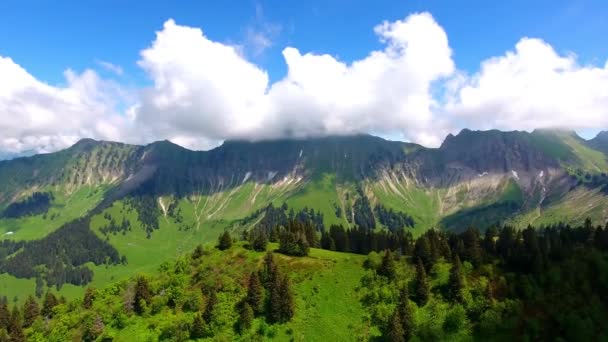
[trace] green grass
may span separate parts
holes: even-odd
[[[42,238],[66,223],[83,216],[100,202],[107,188],[106,186],[84,186],[71,193],[67,193],[65,189],[54,189],[50,187],[39,191],[51,191],[55,197],[47,214],[43,215],[29,216],[16,219],[0,219],[0,239],[23,240],[30,240]]]

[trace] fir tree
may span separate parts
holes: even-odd
[[[398,307],[398,311],[400,318],[404,338],[406,341],[410,339],[414,329],[413,322],[413,317],[411,309],[409,302],[409,296],[408,292],[407,287],[402,287],[400,291],[400,295]]]
[[[378,270],[378,273],[383,276],[387,277],[389,280],[393,280],[396,276],[396,267],[394,258],[393,254],[390,250],[386,250],[386,251],[382,260],[382,262]]]
[[[190,331],[190,335],[192,339],[199,339],[205,337],[205,335],[207,327],[205,320],[202,318],[200,314],[197,314],[192,324]]]
[[[221,234],[218,240],[218,249],[223,250],[221,251],[231,248],[232,244],[232,238],[229,232],[227,231],[226,231],[222,234]]]
[[[416,260],[420,259],[424,266],[426,271],[430,271],[434,263],[434,260],[429,241],[425,234],[417,239],[415,244],[413,256]]]
[[[251,306],[247,302],[243,302],[240,306],[239,319],[238,325],[239,331],[240,332],[242,333],[246,331],[251,328],[252,323],[254,316],[253,310]]]
[[[261,283],[257,272],[252,272],[249,278],[248,284],[247,301],[255,314],[261,314],[264,309],[264,289]]]
[[[51,318],[53,315],[53,310],[59,303],[59,302],[56,297],[53,293],[47,292],[44,299],[43,304],[42,311],[42,315],[45,317]]]
[[[290,279],[287,275],[284,275],[281,281],[280,286],[281,308],[281,321],[284,322],[291,320],[295,313],[295,300]]]
[[[405,342],[404,332],[402,324],[402,320],[398,310],[395,310],[389,321],[387,329],[386,338],[388,342]]]
[[[448,296],[450,301],[455,302],[463,302],[463,294],[464,284],[462,274],[460,258],[456,255],[453,262],[450,270],[450,274],[448,282]]]
[[[24,316],[23,325],[26,329],[31,326],[40,314],[40,308],[34,297],[30,295],[27,299],[24,305],[23,310],[23,318]]]
[[[430,288],[425,269],[421,260],[418,259],[416,267],[415,293],[416,303],[420,306],[424,306],[428,301],[430,294]]]

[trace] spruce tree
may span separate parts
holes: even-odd
[[[282,309],[281,286],[281,278],[278,276],[273,276],[268,290],[269,292],[269,306],[268,317],[271,322],[280,322],[282,318]]]
[[[207,326],[205,321],[200,314],[197,314],[192,324],[190,331],[190,335],[192,339],[199,339],[205,337],[206,330]]]
[[[45,317],[52,318],[53,314],[53,308],[57,306],[59,302],[55,295],[51,292],[47,292],[43,301],[42,314]]]
[[[430,296],[430,286],[427,277],[425,269],[421,259],[418,259],[416,267],[415,293],[416,302],[419,306],[423,306],[427,303]]]
[[[229,232],[225,231],[224,233],[220,235],[218,242],[218,249],[223,250],[221,251],[231,248],[232,244],[232,238]]]
[[[448,282],[448,292],[449,300],[453,302],[463,302],[463,295],[464,283],[462,275],[461,264],[459,257],[458,258],[457,254],[453,261]]]
[[[396,276],[396,267],[394,258],[393,254],[390,250],[386,250],[386,251],[382,260],[382,262],[378,270],[378,273],[383,276],[387,277],[389,280],[393,280]]]
[[[427,237],[424,235],[417,239],[415,244],[413,256],[416,259],[420,259],[424,266],[426,271],[430,271],[434,263],[434,261],[431,249],[430,243]]]
[[[400,295],[398,307],[398,311],[400,318],[404,338],[406,341],[410,339],[414,329],[413,316],[409,302],[409,295],[407,287],[403,287],[400,291]]]
[[[23,312],[23,318],[24,316],[23,325],[26,329],[31,326],[40,314],[40,308],[34,297],[31,294],[27,299],[24,305]]]
[[[402,321],[398,310],[395,310],[388,323],[387,331],[386,336],[387,341],[392,342],[405,342],[406,340],[404,336],[404,333],[402,325]]]
[[[257,272],[252,272],[249,278],[248,284],[247,301],[255,314],[261,314],[264,309],[264,289],[261,283]]]
[[[243,302],[240,306],[239,319],[238,326],[239,328],[239,332],[243,333],[244,332],[251,328],[252,323],[254,318],[254,315],[252,307],[247,302]]]

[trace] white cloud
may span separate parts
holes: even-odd
[[[46,152],[63,148],[73,143],[80,137],[88,136],[105,139],[121,139],[122,135],[118,127],[122,126],[121,119],[113,110],[114,103],[120,96],[116,84],[100,79],[94,71],[88,70],[78,74],[71,70],[64,72],[66,86],[56,87],[40,82],[9,58],[0,56],[0,112],[2,117],[0,121],[0,150],[7,152],[17,152],[31,150]]]
[[[434,102],[430,93],[431,83],[449,75],[455,70],[446,34],[429,13],[410,15],[404,20],[378,25],[374,30],[386,45],[384,50],[371,52],[366,58],[347,64],[329,55],[303,54],[290,46],[282,51],[288,68],[287,77],[273,84],[269,84],[267,73],[243,58],[236,48],[209,40],[201,30],[178,25],[172,20],[167,21],[151,47],[143,51],[139,63],[154,81],[154,86],[144,91],[140,105],[135,110],[136,123],[152,138],[166,137],[191,141],[198,136],[205,141],[238,138],[262,139],[288,135],[301,136],[333,134],[344,134],[369,131],[402,133],[406,138],[434,143],[429,137],[433,127],[432,109]]]
[[[524,38],[517,43],[514,51],[508,51],[505,55],[488,59],[482,63],[480,71],[461,83],[452,100],[446,107],[446,111],[452,114],[456,118],[465,120],[465,125],[474,128],[488,128],[532,130],[536,128],[563,127],[571,129],[580,129],[608,127],[608,64],[603,68],[579,65],[574,55],[560,55],[547,43],[539,39]]]

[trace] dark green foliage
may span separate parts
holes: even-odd
[[[409,302],[409,296],[408,292],[407,287],[402,287],[400,291],[399,301],[397,309],[400,317],[401,325],[403,332],[403,336],[406,342],[410,339],[412,335],[414,330],[414,326],[413,315]]]
[[[267,246],[268,242],[268,238],[266,233],[264,230],[260,229],[254,229],[249,235],[249,243],[252,249],[256,251],[261,252],[266,251]]]
[[[101,239],[89,229],[90,218],[82,218],[66,224],[59,229],[51,233],[41,240],[30,241],[25,243],[22,251],[9,258],[5,259],[0,265],[0,270],[11,274],[19,278],[33,278],[39,274],[37,270],[42,266],[47,270],[42,274],[49,287],[55,285],[59,288],[65,283],[77,285],[83,285],[89,283],[92,279],[94,273],[83,264],[90,262],[99,265],[106,263],[117,264],[121,261],[117,250],[107,242]]]
[[[232,247],[232,238],[229,232],[224,230],[224,234],[223,232],[218,239],[218,246],[217,244],[218,249],[222,250],[226,250]]]
[[[208,323],[212,322],[214,311],[215,308],[218,302],[217,294],[216,294],[215,290],[213,290],[209,293],[205,307],[205,309],[202,316],[206,323]]]
[[[393,254],[390,250],[386,250],[379,268],[378,270],[378,274],[379,274],[386,277],[390,280],[391,280],[395,279],[396,275],[396,269],[395,258]]]
[[[193,339],[197,339],[205,337],[207,329],[207,325],[205,321],[199,313],[195,317],[190,330],[190,337]]]
[[[404,342],[406,341],[405,337],[405,333],[403,329],[402,323],[402,319],[399,313],[399,310],[395,310],[393,314],[390,319],[388,326],[386,330],[386,342]]]
[[[197,260],[201,258],[204,254],[204,250],[202,245],[200,243],[195,249],[192,254],[192,259]]]
[[[346,230],[342,225],[331,225],[328,233],[322,235],[321,247],[324,249],[368,255],[372,250],[377,252],[389,249],[394,251],[399,250],[403,253],[407,254],[411,253],[411,244],[413,239],[410,233],[401,231],[394,232],[386,231],[373,231],[359,227],[354,229]]]
[[[9,325],[7,330],[10,336],[10,342],[22,342],[26,341],[26,340],[22,325],[23,324],[21,314],[17,306],[14,306],[12,311]]]
[[[251,328],[252,323],[254,318],[254,313],[252,308],[249,304],[248,302],[243,302],[240,306],[239,311],[239,315],[238,328],[239,332],[243,333],[244,332]]]
[[[316,232],[315,229],[311,224],[303,223],[294,220],[289,222],[284,230],[280,232],[280,237],[279,252],[287,255],[298,256],[306,256],[309,252],[310,246],[317,246]]]
[[[455,256],[450,272],[448,283],[448,299],[453,302],[463,302],[463,296],[464,284],[462,272],[462,267],[459,256]]]
[[[40,314],[40,308],[34,297],[30,295],[27,299],[24,305],[23,310],[23,327],[27,328],[30,327],[39,316]]]
[[[259,223],[256,224],[255,229],[266,232],[272,242],[276,242],[278,237],[274,231],[281,227],[285,227],[292,222],[297,222],[301,224],[310,225],[317,231],[322,232],[326,230],[323,221],[323,214],[319,211],[305,207],[296,213],[292,207],[287,213],[288,207],[285,203],[280,207],[274,207],[271,203],[266,207],[255,212],[249,216],[239,221],[238,222],[242,225],[247,225],[252,223],[257,220],[259,216],[263,215]]]
[[[271,322],[284,323],[290,320],[293,316],[295,312],[295,301],[291,284],[289,277],[280,273],[275,275],[269,289],[269,318]]]
[[[59,302],[54,294],[50,292],[47,292],[43,301],[43,305],[42,310],[41,312],[44,317],[53,317],[53,310],[59,303]]]
[[[95,341],[102,335],[105,328],[102,318],[98,314],[93,319],[89,319],[85,324],[83,336],[83,341]]]
[[[432,267],[436,260],[431,249],[431,246],[427,235],[424,235],[417,239],[415,243],[413,256],[415,260],[420,260],[424,266],[426,271],[430,271]]]
[[[358,226],[364,229],[375,229],[376,225],[375,219],[371,208],[369,200],[361,188],[358,188],[359,197],[355,202],[353,207],[354,211],[354,223]]]
[[[12,203],[5,209],[0,217],[9,218],[18,218],[26,216],[30,216],[39,215],[47,213],[51,203],[53,199],[53,195],[50,193],[35,192],[30,196],[21,201]]]
[[[390,230],[394,232],[400,230],[404,228],[413,227],[415,223],[412,217],[404,213],[395,211],[392,209],[388,209],[381,205],[377,205],[374,209],[377,218],[379,222]]]
[[[144,229],[147,233],[148,238],[150,238],[151,234],[154,230],[159,229],[159,217],[161,214],[154,196],[146,195],[142,195],[140,196],[134,196],[126,198],[126,202],[132,209],[136,211],[138,215],[138,219]]]
[[[264,309],[264,289],[261,282],[257,272],[252,272],[249,278],[248,284],[247,295],[246,301],[250,306],[255,314],[261,314]]]
[[[414,285],[415,285],[415,296],[416,302],[419,306],[423,306],[427,303],[430,296],[430,287],[429,282],[427,278],[426,272],[421,260],[419,258],[416,264],[416,277]]]
[[[3,302],[0,302],[0,330],[3,329],[7,329],[10,323],[10,311],[9,311],[7,303],[5,301],[1,301]]]
[[[136,313],[140,314],[140,315],[144,313],[147,306],[150,302],[152,295],[149,285],[148,280],[143,276],[139,276],[136,281],[135,287],[134,300],[134,309]]]

